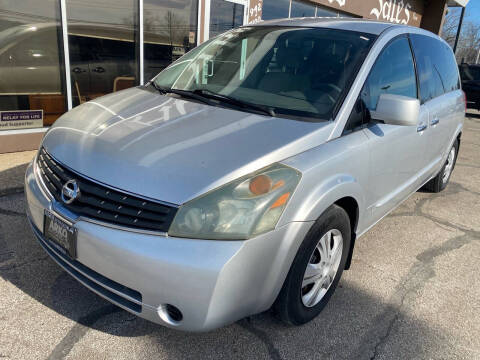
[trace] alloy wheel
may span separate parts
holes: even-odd
[[[455,158],[455,154],[456,152],[455,147],[452,147],[449,153],[446,164],[445,165],[444,172],[442,178],[443,183],[446,183],[448,180],[450,176],[453,169],[454,162]]]
[[[333,282],[338,271],[342,257],[343,247],[343,238],[341,232],[336,229],[332,229],[323,235],[318,242],[311,256],[303,277],[301,292],[302,302],[305,307],[312,307],[318,304],[325,295]]]

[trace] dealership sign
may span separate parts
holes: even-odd
[[[367,18],[400,24],[406,24],[414,26],[420,26],[421,18],[423,10],[423,0],[331,0],[311,0],[312,4],[317,4],[321,5],[365,18]],[[256,23],[260,21],[262,17],[263,7],[263,0],[249,0],[248,23]]]
[[[364,0],[360,1],[350,0],[313,0],[313,2],[337,9],[349,13],[367,18],[400,24],[406,24],[414,26],[420,26],[421,19],[421,15],[423,12],[423,1],[419,0]]]
[[[0,130],[18,129],[33,128],[43,127],[43,110],[17,110],[15,111],[0,111]]]
[[[263,4],[263,0],[250,0],[249,4],[248,17],[248,23],[250,24],[254,24],[260,22],[262,18]]]
[[[370,15],[374,15],[377,20],[381,20],[388,21],[399,24],[408,24],[410,20],[410,13],[412,6],[411,4],[402,0],[396,1],[397,0],[390,1],[378,0],[378,5],[370,11]]]

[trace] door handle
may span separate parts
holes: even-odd
[[[427,127],[427,125],[426,124],[422,124],[417,127],[417,132],[421,132],[425,130]]]
[[[99,67],[94,68],[92,71],[94,72],[101,73],[105,72],[105,69],[104,68],[99,66]]]
[[[76,74],[85,72],[87,71],[83,69],[78,67],[76,67],[72,69],[73,74],[74,73],[78,73]]]
[[[430,124],[433,126],[433,125],[437,125],[440,121],[439,118],[435,118],[431,120]]]

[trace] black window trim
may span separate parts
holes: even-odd
[[[413,47],[412,41],[411,38],[412,33],[408,33],[407,36],[408,41],[413,61],[415,72],[417,92],[417,98],[420,102],[421,105],[422,103],[421,99],[420,84],[420,78],[418,66],[417,61]],[[443,87],[443,82],[442,85]]]

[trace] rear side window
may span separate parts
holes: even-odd
[[[414,98],[417,98],[417,88],[414,64],[409,43],[407,37],[401,37],[394,40],[389,44],[386,47],[380,55],[370,73],[361,93],[361,97],[367,109],[374,111],[377,106],[379,96],[384,93],[389,94],[401,95]]]
[[[436,39],[425,35],[412,34],[410,35],[415,56],[417,63],[417,67],[419,75],[420,91],[420,98],[422,103],[448,92],[459,89],[459,83],[458,72],[456,62],[452,52],[447,45]]]
[[[440,70],[440,74],[442,78],[445,91],[446,92],[454,91],[460,89],[459,79],[459,75],[458,68],[455,57],[452,50],[448,45],[444,43],[439,43],[441,44],[444,56],[442,60],[439,65]]]

